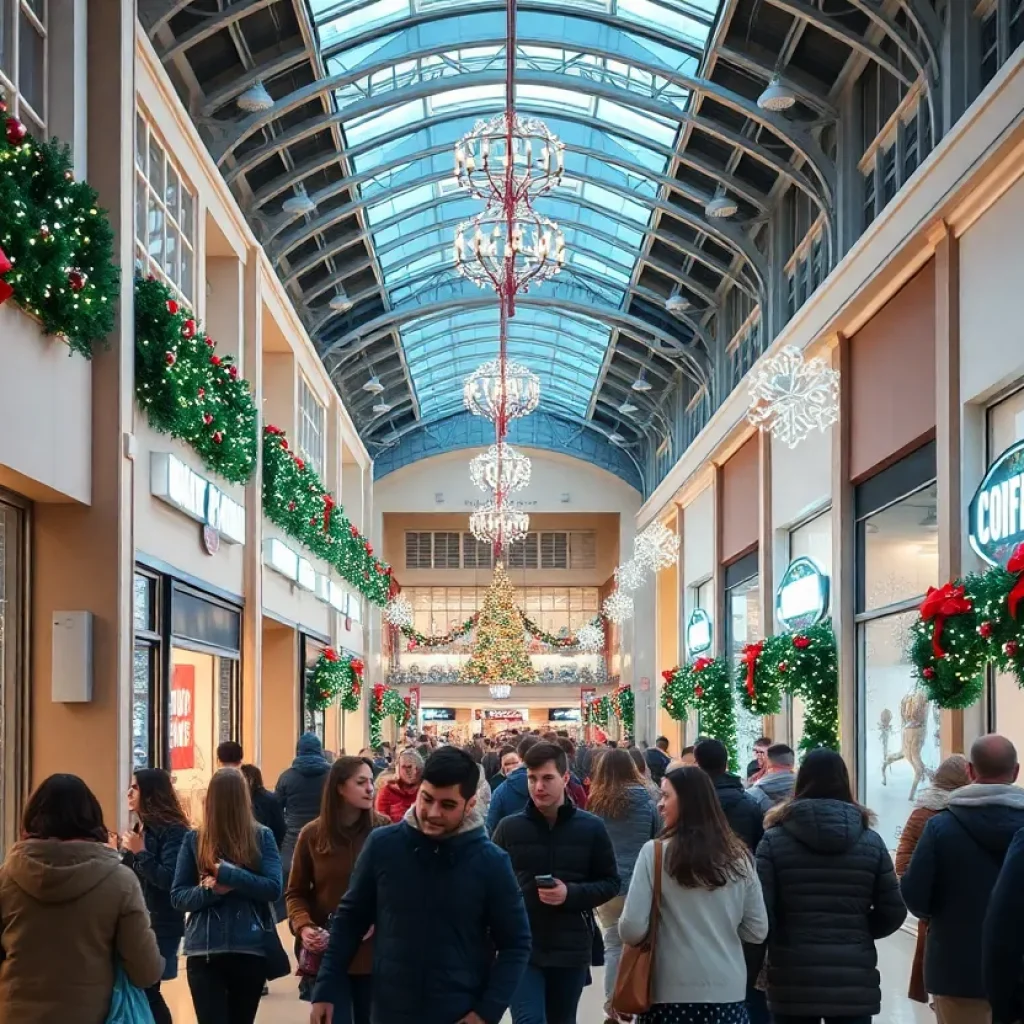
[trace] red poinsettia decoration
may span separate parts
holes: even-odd
[[[334,662],[338,661],[338,655],[336,651],[331,647],[327,647],[324,651],[324,656],[326,660],[330,662]]]
[[[667,669],[662,671],[662,676],[666,683],[671,682],[679,668],[674,668],[672,669]]]

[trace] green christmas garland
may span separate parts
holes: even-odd
[[[312,712],[324,711],[337,700],[343,711],[351,712],[359,709],[362,684],[363,662],[357,658],[341,656],[332,648],[328,647],[322,653],[308,675],[306,689],[306,708]]]
[[[612,714],[622,723],[623,735],[630,738],[634,738],[635,716],[635,695],[631,687],[626,685],[620,685],[609,697]]]
[[[263,510],[266,517],[313,554],[331,564],[345,580],[376,605],[383,607],[390,598],[393,583],[391,567],[374,557],[372,545],[347,518],[342,508],[324,487],[316,473],[291,448],[284,431],[269,424],[264,430],[263,449]]]
[[[0,101],[4,130],[0,135],[0,304],[10,298],[40,322],[44,332],[64,338],[72,351],[90,359],[93,345],[113,332],[119,287],[119,270],[114,261],[114,235],[105,212],[97,206],[97,193],[87,183],[75,181],[69,148],[55,141],[37,142],[18,119],[6,115],[6,105]]]
[[[225,479],[240,484],[250,479],[257,463],[257,411],[248,382],[241,377],[231,356],[216,354],[215,344],[189,310],[181,306],[168,286],[154,278],[137,279],[135,290],[135,364],[136,396],[154,429],[182,440],[196,451],[207,468]]]
[[[405,726],[410,714],[410,707],[402,697],[396,688],[378,682],[374,685],[370,706],[370,746],[375,749],[382,743],[382,726],[386,718],[393,718],[400,727]]]
[[[468,619],[445,634],[438,636],[428,636],[417,631],[411,626],[402,627],[401,632],[410,642],[408,647],[409,651],[419,648],[435,648],[449,645],[466,636],[475,628],[480,612],[476,612]],[[565,638],[546,632],[520,610],[522,616],[524,628],[532,637],[549,646],[563,649],[574,648],[579,644],[575,633]],[[604,629],[604,614],[600,614],[590,623]]]
[[[597,697],[586,704],[586,720],[585,724],[599,727],[603,729],[609,725],[613,713],[610,697],[606,695],[601,697]]]
[[[720,740],[728,750],[730,767],[735,771],[739,770],[737,733],[733,689],[732,668],[726,660],[701,657],[688,664],[663,672],[664,685],[660,697],[661,706],[674,720],[684,721],[694,709],[699,713],[699,733]]]

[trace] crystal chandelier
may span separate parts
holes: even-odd
[[[489,693],[492,698],[500,700],[507,699],[510,697],[512,689],[511,685],[506,683],[499,683],[489,685]]]
[[[455,265],[459,273],[481,288],[489,287],[511,295],[528,291],[531,284],[539,284],[559,274],[565,259],[565,238],[558,225],[533,211],[526,203],[518,203],[511,218],[501,206],[491,205],[471,220],[461,223],[456,230],[454,247]]]
[[[513,509],[501,508],[490,502],[470,515],[470,530],[478,541],[495,545],[503,549],[512,544],[525,539],[529,529],[529,514]]]
[[[603,607],[604,613],[609,620],[616,624],[621,624],[633,616],[634,610],[634,602],[632,597],[620,590],[615,590],[605,601]]]
[[[585,624],[578,629],[576,635],[576,646],[581,652],[594,653],[601,651],[604,645],[605,639],[604,630],[597,624],[592,622]]]
[[[618,566],[615,570],[614,574],[617,586],[619,591],[630,592],[637,590],[643,585],[645,578],[645,566],[638,560],[634,558]]]
[[[653,521],[634,541],[634,560],[656,573],[678,562],[680,547],[680,537],[659,521]]]
[[[747,416],[750,422],[771,434],[790,448],[795,448],[814,428],[823,431],[839,419],[839,373],[820,358],[806,360],[799,349],[789,346],[764,362],[763,366],[752,374],[749,388],[750,404]]]
[[[561,183],[564,171],[564,145],[542,120],[524,117],[512,112],[511,134],[509,128],[509,114],[507,110],[487,121],[480,120],[455,146],[455,176],[458,183],[475,197],[489,202],[504,203],[507,189],[511,183],[511,198],[515,203],[525,198],[532,199],[551,191]],[[508,173],[508,154],[510,133],[512,156],[511,182]]]
[[[465,407],[472,413],[497,423],[504,416],[505,421],[525,417],[536,409],[540,400],[540,381],[536,374],[524,366],[513,362],[506,363],[503,376],[500,360],[493,360],[482,365],[465,379],[463,393]]]
[[[400,628],[410,627],[414,620],[413,610],[411,604],[406,596],[399,594],[387,603],[383,614],[390,625]]]
[[[523,489],[529,484],[531,473],[531,460],[506,443],[502,442],[491,446],[484,452],[472,459],[470,463],[470,475],[472,483],[481,490],[495,492],[500,491],[504,495]]]

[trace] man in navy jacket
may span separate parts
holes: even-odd
[[[335,1022],[334,1006],[348,1006],[348,968],[366,933],[374,926],[372,1024],[500,1024],[529,960],[531,938],[523,898],[508,856],[488,840],[475,802],[480,768],[466,752],[454,747],[442,747],[427,759],[417,800],[401,823],[372,831],[357,861],[348,890],[333,918],[330,941],[313,992],[312,1024],[344,1024],[343,1011]]]
[[[520,767],[510,773],[493,794],[487,814],[486,824],[488,833],[493,835],[498,825],[503,818],[522,811],[530,800],[527,779],[526,767]],[[539,736],[527,735],[520,740],[517,749],[520,759],[524,758],[529,749],[540,742]]]

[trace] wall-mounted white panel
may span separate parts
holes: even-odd
[[[684,561],[683,584],[688,587],[712,575],[714,568],[714,505],[712,488],[707,488],[696,496],[685,508],[683,513],[684,531],[683,545]]]
[[[828,503],[831,491],[832,428],[824,432],[815,430],[792,449],[772,438],[771,477],[773,528],[778,529],[791,526]]]

